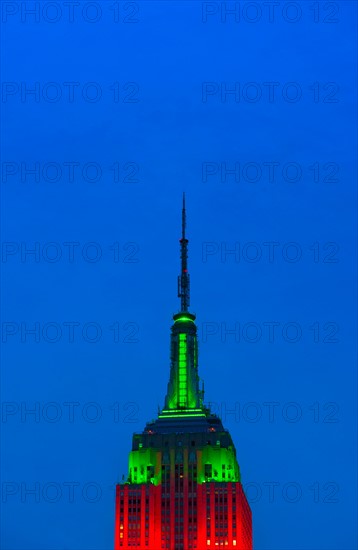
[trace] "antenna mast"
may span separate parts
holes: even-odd
[[[178,296],[181,300],[181,311],[184,312],[188,311],[188,308],[190,304],[190,277],[188,271],[188,240],[185,235],[186,225],[186,214],[185,197],[185,193],[183,193],[182,220],[182,238],[180,239],[181,259],[181,275],[178,276]]]

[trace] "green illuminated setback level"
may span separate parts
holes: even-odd
[[[208,445],[203,448],[202,453],[202,468],[198,470],[198,483],[201,483],[209,481],[223,482],[231,481],[233,482],[240,481],[240,472],[234,449],[232,447],[226,448]]]
[[[157,486],[160,482],[160,452],[157,451],[151,448],[141,449],[137,451],[131,451],[129,457],[129,482],[135,484],[151,483]],[[159,463],[159,473],[155,466],[155,465]]]
[[[198,467],[197,478],[197,483],[201,484],[207,482],[213,481],[218,482],[233,482],[240,481],[240,471],[233,447],[225,448],[218,446],[209,445],[197,450]],[[156,485],[161,484],[161,475],[162,451],[158,449],[148,448],[131,451],[129,458],[129,477],[128,482],[132,484],[143,484],[150,483]],[[172,461],[175,462],[175,455],[172,453]]]

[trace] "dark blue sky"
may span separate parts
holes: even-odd
[[[2,262],[3,284],[2,307],[2,443],[2,548],[9,550],[110,550],[113,541],[114,483],[126,473],[132,433],[141,430],[163,404],[169,370],[169,338],[172,313],[177,312],[176,277],[179,271],[179,252],[181,193],[187,191],[190,274],[192,279],[192,309],[197,315],[200,342],[199,373],[205,381],[206,396],[233,436],[253,517],[255,550],[353,550],[356,545],[356,86],[356,2],[345,2],[236,2],[236,17],[225,12],[235,3],[178,1],[112,2],[82,2],[72,10],[63,2],[40,2],[38,15],[25,14],[35,3],[2,2]],[[26,249],[35,249],[37,255],[26,255]],[[236,247],[236,255],[224,253]],[[37,175],[25,173],[35,167]]]

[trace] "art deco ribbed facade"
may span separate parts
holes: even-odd
[[[208,550],[220,547],[230,550],[252,550],[252,530],[251,511],[243,490],[235,447],[229,432],[225,430],[219,417],[212,413],[203,403],[203,390],[199,388],[197,329],[194,314],[189,312],[189,276],[187,266],[187,251],[185,202],[183,200],[181,251],[181,273],[178,280],[178,295],[181,301],[180,312],[174,315],[171,331],[171,357],[170,376],[164,407],[156,420],[148,423],[142,433],[133,435],[132,450],[129,457],[129,473],[127,481],[116,486],[115,521],[115,550],[162,550]]]

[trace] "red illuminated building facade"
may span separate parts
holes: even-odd
[[[130,550],[135,548],[142,550],[208,550],[221,547],[227,550],[252,550],[252,528],[251,511],[242,487],[235,447],[229,432],[225,430],[219,417],[211,413],[203,402],[203,389],[199,389],[197,331],[194,314],[189,312],[190,281],[187,266],[187,240],[185,234],[186,219],[184,201],[182,217],[181,260],[181,274],[178,280],[178,295],[181,300],[181,309],[173,318],[174,322],[171,331],[171,358],[170,377],[164,406],[157,419],[147,424],[142,433],[133,435],[132,450],[129,457],[129,473],[127,481],[116,486],[115,521],[115,550]]]

